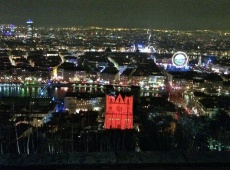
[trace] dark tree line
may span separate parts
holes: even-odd
[[[184,115],[180,115],[176,121],[173,116],[165,115],[157,115],[151,119],[145,119],[143,122],[143,126],[141,132],[138,134],[141,148],[141,150],[148,151],[148,150],[155,151],[184,151],[188,152],[191,151],[198,151],[218,150],[229,150],[230,142],[230,125],[229,127],[230,120],[230,116],[225,112],[220,110],[211,116],[212,117],[206,116]]]

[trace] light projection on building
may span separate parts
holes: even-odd
[[[186,53],[180,51],[178,52],[177,52],[173,55],[172,60],[173,65],[179,67],[183,67],[187,65],[188,59],[188,55],[187,57]]]
[[[132,129],[133,127],[133,96],[124,96],[123,98],[121,94],[120,94],[117,96],[106,95],[106,108],[105,119],[105,123],[104,125],[105,129],[123,129],[121,130],[128,129]]]

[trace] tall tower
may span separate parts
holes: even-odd
[[[201,66],[202,64],[202,59],[200,55],[198,58],[198,66]]]
[[[149,29],[147,32],[148,40],[148,46],[149,50],[147,50],[151,53],[155,53],[156,51],[154,47],[155,44],[155,40],[153,39],[155,39],[153,35],[152,37],[152,33]]]
[[[105,129],[132,129],[133,127],[133,96],[126,96],[122,97],[122,96],[120,93],[117,97],[106,95],[106,108],[105,119],[105,123],[104,125]]]
[[[30,38],[28,39],[33,38],[33,21],[29,19],[27,22],[27,38]]]

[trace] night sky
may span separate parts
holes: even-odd
[[[184,30],[203,29],[226,30],[230,30],[230,0],[0,0],[0,24],[9,23],[7,24],[25,25],[27,19],[32,19],[35,26],[91,26],[114,27],[127,27],[131,28],[136,27],[142,28],[165,29],[177,29]]]

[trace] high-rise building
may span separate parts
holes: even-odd
[[[106,108],[105,119],[105,123],[104,125],[105,129],[132,129],[133,127],[133,96],[124,95],[126,96],[124,96],[120,94],[119,93],[116,97],[112,95],[106,95]]]
[[[27,38],[33,38],[33,21],[29,19],[27,22]]]

